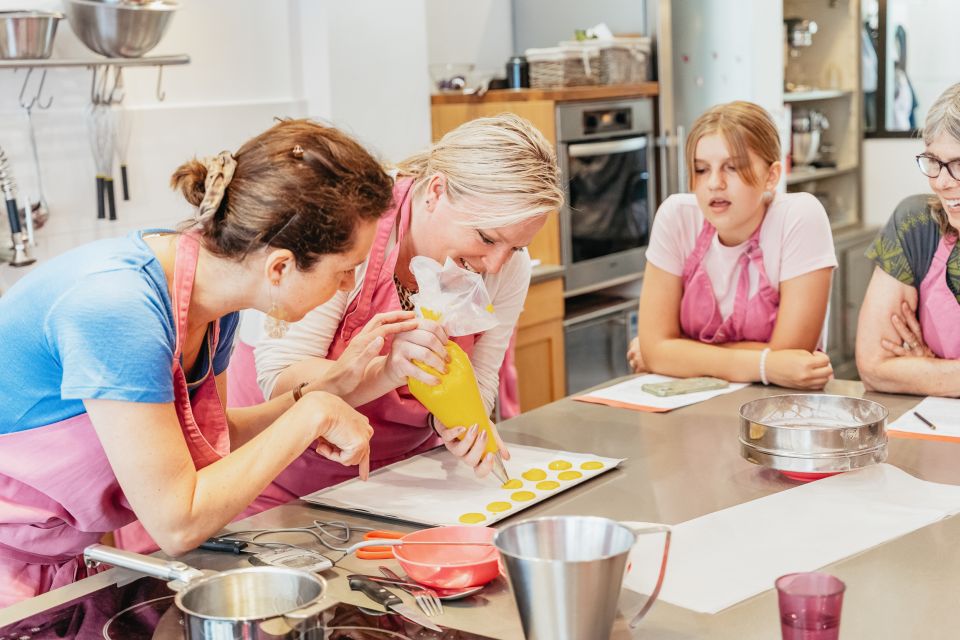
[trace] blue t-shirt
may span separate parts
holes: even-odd
[[[74,249],[38,266],[0,297],[0,434],[22,431],[62,421],[85,412],[83,399],[104,399],[151,403],[173,402],[174,396],[171,365],[175,348],[175,325],[163,267],[141,237],[153,231],[135,231],[124,237],[97,241]],[[221,318],[219,343],[213,358],[214,375],[227,369],[240,314],[233,312]],[[209,355],[205,345],[187,379],[202,379],[208,367]]]

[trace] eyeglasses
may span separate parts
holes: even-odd
[[[944,162],[935,157],[922,154],[916,157],[917,164],[923,174],[930,178],[938,178],[944,166],[947,170],[949,175],[955,180],[960,180],[960,159],[953,160],[949,162]]]

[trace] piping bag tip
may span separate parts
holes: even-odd
[[[499,451],[492,454],[494,462],[492,473],[501,483],[509,482],[510,478],[505,467],[502,457]]]

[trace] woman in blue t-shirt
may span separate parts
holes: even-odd
[[[225,412],[226,370],[240,309],[253,308],[269,313],[278,329],[285,320],[295,321],[339,291],[354,288],[354,268],[366,258],[378,218],[391,201],[392,180],[360,145],[337,130],[303,120],[282,122],[243,145],[238,152],[183,164],[171,181],[197,209],[195,219],[178,233],[145,231],[80,247],[40,266],[0,297],[0,344],[4,344],[0,381],[0,608],[83,577],[82,549],[108,532],[138,520],[164,551],[175,556],[193,548],[237,516],[301,451],[312,445],[325,457],[367,472],[371,429],[366,419],[334,394],[350,391],[389,333],[417,329],[411,313],[397,313],[377,320],[331,374],[259,406]]]

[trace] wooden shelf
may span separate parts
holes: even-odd
[[[830,99],[844,97],[851,95],[851,91],[843,90],[810,90],[806,91],[784,92],[783,102],[787,103],[811,101]]]
[[[857,170],[857,165],[843,165],[833,168],[795,169],[790,172],[785,180],[788,186],[813,180],[821,180],[849,173]]]
[[[505,89],[491,90],[480,96],[455,92],[438,93],[431,96],[431,105],[441,105],[492,102],[521,102],[546,100],[553,101],[569,101],[645,97],[654,97],[658,95],[658,82],[645,82],[634,84],[585,86],[581,87],[563,87],[532,89]]]

